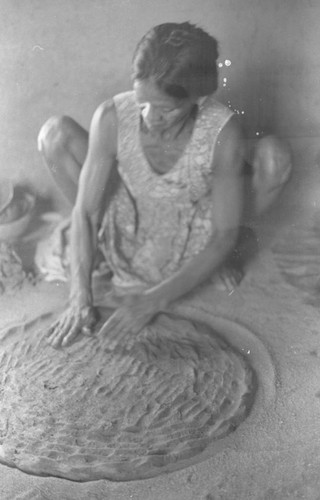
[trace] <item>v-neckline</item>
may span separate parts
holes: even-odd
[[[177,170],[182,160],[188,153],[193,144],[198,126],[200,114],[201,114],[201,106],[197,106],[195,119],[194,120],[193,127],[189,139],[186,144],[181,153],[171,167],[166,171],[162,172],[156,169],[151,163],[147,156],[142,142],[141,121],[141,116],[139,112],[137,114],[137,132],[139,148],[145,164],[150,172],[151,172],[157,176],[163,177]]]

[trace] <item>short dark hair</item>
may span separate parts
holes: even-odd
[[[187,22],[183,23],[166,23],[155,26],[144,35],[138,44],[134,53],[133,60],[132,76],[134,80],[141,80],[152,78],[159,88],[171,96],[177,98],[198,97],[210,95],[218,88],[218,71],[217,67],[218,49],[218,41],[203,30]]]

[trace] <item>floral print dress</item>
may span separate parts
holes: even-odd
[[[113,273],[113,284],[117,289],[148,288],[171,276],[207,245],[211,236],[213,220],[211,194],[214,151],[218,135],[232,115],[231,110],[215,100],[212,96],[208,96],[199,106],[191,138],[182,155],[168,172],[159,174],[150,166],[144,154],[140,138],[140,112],[136,102],[134,92],[125,92],[114,97],[118,121],[118,170],[121,180],[120,185],[108,208],[100,233],[103,252]]]

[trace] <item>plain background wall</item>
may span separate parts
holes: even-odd
[[[216,36],[220,43],[221,84],[217,94],[218,98],[240,112],[247,138],[254,139],[270,131],[290,140],[297,156],[307,155],[311,164],[315,163],[319,155],[318,138],[320,134],[320,31],[318,27],[320,18],[320,2],[316,0],[67,0],[0,0],[0,177],[8,176],[33,186],[41,195],[56,194],[51,178],[44,168],[36,147],[37,134],[43,122],[53,114],[69,114],[88,129],[94,110],[100,102],[116,93],[130,88],[130,63],[133,50],[140,37],[153,25],[169,21],[192,21]],[[224,65],[226,59],[231,61],[231,66]]]

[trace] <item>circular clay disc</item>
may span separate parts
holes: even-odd
[[[205,325],[162,314],[138,336],[123,335],[115,339],[104,335],[81,336],[77,342],[68,348],[54,349],[46,342],[46,332],[53,318],[41,317],[35,321],[1,332],[0,373],[0,461],[33,474],[58,476],[73,480],[86,481],[98,479],[127,480],[146,478],[202,460],[200,453],[235,429],[248,413],[254,393],[253,372],[242,356]]]

